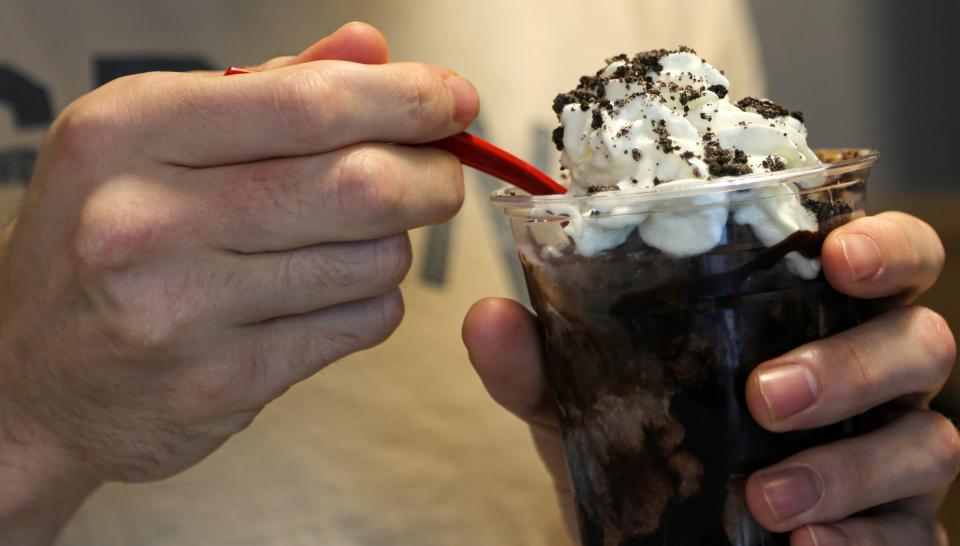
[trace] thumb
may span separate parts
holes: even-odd
[[[543,369],[543,360],[535,318],[521,305],[515,301],[498,298],[489,298],[475,303],[468,312],[463,322],[462,335],[471,362],[491,397],[506,409],[523,419],[532,422],[539,420],[553,420],[553,407],[548,394]]]
[[[563,450],[563,442],[547,387],[543,369],[543,356],[535,319],[521,304],[508,299],[490,298],[474,303],[463,322],[462,335],[471,362],[491,397],[505,408],[526,421],[530,426],[536,449],[553,480],[564,520],[571,537],[576,537],[576,513],[571,486]]]
[[[385,37],[374,27],[368,24],[360,22],[351,22],[342,26],[333,33],[315,43],[296,56],[277,57],[266,62],[254,69],[259,71],[270,70],[314,61],[327,60],[339,60],[367,64],[385,64],[388,59],[388,46]]]

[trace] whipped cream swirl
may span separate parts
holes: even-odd
[[[821,163],[806,142],[807,132],[801,115],[767,100],[748,97],[732,103],[729,98],[730,83],[723,74],[689,49],[682,47],[676,51],[658,50],[614,58],[594,76],[584,76],[575,90],[558,96],[553,105],[561,123],[552,136],[561,154],[561,165],[569,174],[571,195],[586,194],[598,197],[570,210],[550,210],[574,218],[565,230],[585,257],[621,245],[635,228],[646,243],[674,257],[690,256],[709,251],[719,243],[729,214],[739,224],[749,225],[763,245],[772,246],[798,230],[817,230],[816,216],[801,205],[795,183],[782,183],[745,192],[717,192],[644,204],[640,199],[617,201],[609,196],[704,186],[718,178],[816,166]],[[801,277],[812,278],[819,273],[819,261],[788,254],[788,266]]]

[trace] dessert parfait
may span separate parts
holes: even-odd
[[[866,180],[877,155],[867,150],[810,150],[802,115],[764,99],[748,97],[732,101],[727,77],[688,48],[616,56],[594,75],[581,78],[578,86],[553,102],[561,124],[552,135],[569,181],[568,195],[532,197],[503,189],[492,198],[507,211],[544,339],[548,375],[564,437],[567,460],[576,495],[582,546],[735,546],[788,545],[788,538],[765,531],[752,519],[743,502],[743,486],[750,473],[805,448],[853,433],[858,425],[852,421],[821,429],[781,434],[768,433],[751,419],[744,397],[746,379],[756,365],[807,342],[848,328],[862,319],[858,302],[831,290],[822,277],[818,254],[828,231],[864,213]]]

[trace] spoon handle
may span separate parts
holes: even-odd
[[[567,189],[535,167],[500,148],[472,134],[463,132],[456,135],[422,145],[443,149],[455,155],[463,164],[500,179],[534,195],[563,194]]]

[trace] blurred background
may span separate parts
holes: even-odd
[[[865,146],[880,150],[883,157],[870,178],[870,210],[903,210],[925,219],[938,230],[946,248],[947,262],[939,283],[918,302],[944,314],[957,335],[960,319],[960,179],[953,160],[960,155],[960,109],[954,103],[955,90],[960,86],[960,36],[956,25],[960,18],[960,2],[935,0],[901,2],[894,0],[807,0],[803,2],[775,2],[767,0],[750,0],[757,24],[767,76],[769,97],[807,113],[806,121],[815,147]],[[955,372],[935,405],[956,421],[960,416],[960,373]],[[960,541],[960,485],[955,485],[944,508],[943,520],[953,541]]]

